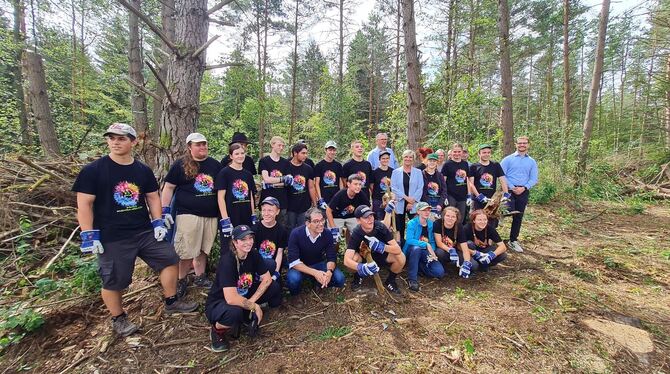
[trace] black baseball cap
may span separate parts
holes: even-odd
[[[382,150],[379,154],[378,158],[381,159],[381,157],[385,155],[389,155],[390,157],[390,152],[385,150],[383,152]]]
[[[269,196],[262,200],[261,204],[259,205],[272,205],[278,207],[276,208],[281,208],[280,206],[280,202],[275,197]]]
[[[255,234],[254,232],[249,226],[245,225],[237,225],[233,230],[231,235],[234,240],[240,240],[247,236],[247,235],[251,235]]]
[[[356,218],[365,218],[371,215],[374,215],[374,211],[368,206],[364,205],[359,205],[355,210],[354,214]]]

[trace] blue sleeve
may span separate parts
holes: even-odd
[[[426,243],[422,241],[418,240],[420,238],[421,232],[420,225],[418,225],[416,220],[410,220],[407,225],[405,236],[405,240],[407,245],[411,245],[418,246],[422,248],[426,248]]]
[[[420,170],[416,169],[419,176],[418,181],[418,185],[416,186],[415,187],[414,191],[410,191],[410,196],[414,198],[417,202],[420,201],[423,193],[424,183],[423,178],[423,174]],[[411,186],[411,180],[410,182],[410,188]]]
[[[394,169],[398,167],[398,162],[392,148],[389,148],[390,152],[390,162],[389,166]]]
[[[511,155],[507,155],[509,156],[504,157],[502,161],[500,163],[502,169],[505,174],[508,174],[509,170],[509,160]]]
[[[538,166],[534,159],[533,163],[530,171],[529,180],[525,187],[529,190],[537,184],[538,180]]]
[[[392,173],[391,180],[391,187],[392,191],[396,196],[399,200],[405,197],[402,178],[402,172],[397,172],[395,171],[399,169],[395,169]]]

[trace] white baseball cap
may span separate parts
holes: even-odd
[[[207,142],[205,136],[200,133],[199,133],[195,132],[197,133],[192,133],[187,136],[186,141],[187,144],[191,142]]]
[[[330,148],[334,148],[336,149],[338,148],[336,142],[332,140],[328,140],[330,141],[327,141],[324,148],[326,149]]]
[[[104,136],[111,134],[126,136],[130,135],[134,138],[137,138],[137,134],[134,128],[128,124],[120,123],[112,123],[103,135]]]

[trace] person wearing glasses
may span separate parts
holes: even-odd
[[[388,135],[385,133],[378,133],[375,138],[376,147],[369,152],[367,156],[367,160],[371,165],[373,170],[378,168],[380,165],[380,156],[382,152],[388,152],[390,158],[388,166],[393,170],[399,166],[395,155],[391,147],[387,147],[388,141]]]

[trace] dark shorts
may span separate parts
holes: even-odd
[[[373,252],[372,255],[373,260],[380,266],[389,266],[388,257],[388,252],[385,252],[381,254],[379,253]]]
[[[103,283],[102,288],[106,290],[115,291],[120,291],[125,289],[131,284],[136,258],[140,258],[155,271],[159,272],[169,266],[179,263],[179,257],[175,251],[173,245],[166,241],[156,241],[152,229],[118,241],[102,243],[104,248],[104,253],[98,256],[98,271]]]
[[[219,323],[225,326],[233,326],[248,320],[249,311],[238,306],[227,304],[225,299],[212,301],[205,306],[205,315],[211,324]],[[282,296],[281,287],[277,281],[273,281],[269,287],[259,299],[257,303],[261,304],[267,302],[271,308],[278,307],[282,301]],[[254,284],[250,289],[248,295],[253,295],[258,287],[258,284]]]

